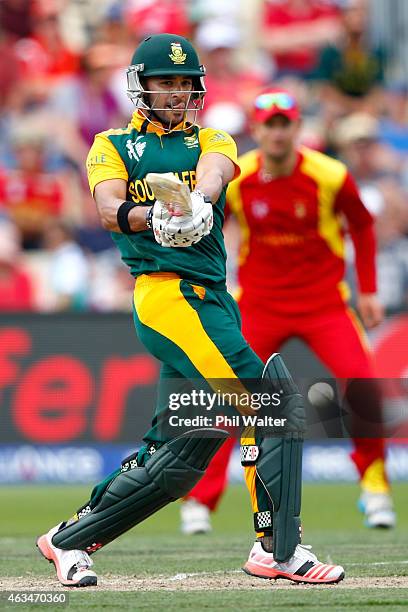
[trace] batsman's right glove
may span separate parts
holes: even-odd
[[[164,203],[157,199],[153,206],[151,221],[152,229],[155,240],[163,247],[170,247],[171,245],[167,239],[165,232],[166,223],[167,224],[171,218],[171,213],[169,212],[168,205]]]

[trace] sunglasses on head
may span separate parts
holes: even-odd
[[[255,101],[255,108],[263,110],[268,110],[275,106],[279,109],[284,110],[288,110],[292,109],[297,105],[293,97],[286,93],[282,92],[283,93],[265,93],[258,96]]]

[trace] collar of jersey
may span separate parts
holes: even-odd
[[[161,127],[155,125],[149,122],[148,122],[146,130],[147,133],[155,133],[160,136],[166,135],[171,133],[176,130],[180,131],[180,127],[183,122],[181,122],[169,131]],[[146,121],[146,117],[137,110],[132,115],[131,125],[138,131],[140,131],[143,125]]]

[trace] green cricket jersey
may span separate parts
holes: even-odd
[[[111,179],[124,179],[127,183],[127,199],[143,206],[151,205],[155,199],[152,191],[147,184],[145,177],[149,172],[172,172],[193,191],[196,184],[196,167],[200,157],[209,152],[217,152],[225,155],[236,164],[236,177],[239,173],[235,141],[225,132],[208,128],[192,127],[187,131],[174,131],[167,133],[150,123],[136,110],[127,128],[110,130],[96,135],[87,159],[88,178],[92,193],[99,182]],[[155,240],[151,231],[143,231],[130,235],[112,232],[112,237],[120,251],[124,262],[128,265],[133,276],[158,272],[174,272],[184,279],[214,286],[225,286],[225,264],[226,256],[222,231],[226,188],[224,188],[219,199],[214,206],[214,224],[210,234],[202,238],[198,243],[186,248],[162,247]]]

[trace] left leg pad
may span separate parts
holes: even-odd
[[[66,550],[75,549],[85,550],[89,553],[94,552],[171,502],[187,494],[203,475],[212,457],[221,446],[225,438],[205,438],[191,437],[191,432],[166,443],[156,451],[143,467],[135,467],[116,476],[108,486],[98,504],[86,515],[57,532],[53,537],[52,542],[55,546]]]

